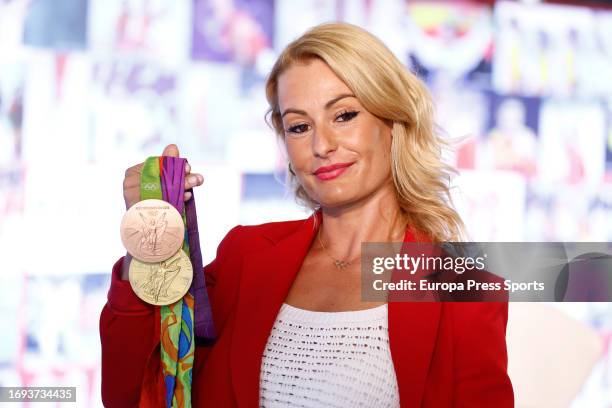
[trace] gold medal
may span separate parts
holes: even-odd
[[[121,223],[121,237],[123,244],[132,257],[144,262],[151,263],[165,261],[172,256],[182,247],[185,229],[182,217],[175,207],[165,201],[156,199],[147,199],[134,204],[125,214]]]
[[[132,259],[129,270],[129,280],[133,290],[139,298],[150,304],[157,305],[166,305],[174,303],[183,297],[188,290],[191,284],[193,276],[193,270],[192,265],[188,256],[184,250],[180,249],[175,255],[168,259],[160,262],[148,263],[142,262],[136,259]]]

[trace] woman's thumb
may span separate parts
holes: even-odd
[[[168,144],[164,149],[162,156],[166,156],[179,157],[179,152],[178,147],[174,144]]]

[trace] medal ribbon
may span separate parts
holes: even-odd
[[[190,258],[194,271],[194,278],[190,288],[183,298],[173,304],[160,307],[160,358],[162,373],[165,385],[165,407],[191,407],[191,392],[192,372],[195,348],[194,330],[194,308],[201,314],[198,320],[200,324],[196,328],[195,333],[205,341],[214,341],[214,328],[204,280],[201,255],[199,244],[194,198],[190,199],[185,210],[183,197],[184,193],[185,169],[186,159],[165,156],[161,157],[150,157],[145,161],[141,177],[141,200],[150,199],[162,199],[175,207],[181,215],[185,226],[185,235],[182,248]],[[194,300],[194,292],[198,295]],[[192,243],[190,252],[190,239]],[[203,288],[203,292],[197,288]]]
[[[212,312],[206,288],[202,257],[200,247],[199,234],[196,211],[195,198],[192,191],[192,198],[185,203],[185,208],[187,226],[188,242],[191,248],[190,258],[194,272],[194,277],[191,289],[195,299],[195,332],[197,345],[211,345],[214,341],[216,337],[212,316]]]
[[[186,227],[186,232],[184,250],[189,255],[193,269],[194,277],[189,292],[195,297],[195,338],[205,344],[213,341],[216,337],[208,295],[206,289],[200,245],[195,198],[192,191],[192,196],[185,204],[183,199],[184,193],[185,171],[184,171],[186,160],[172,157],[163,157],[162,171],[161,175],[164,200],[170,203],[182,214]]]

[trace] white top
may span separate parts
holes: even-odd
[[[389,348],[387,304],[365,310],[337,312],[318,312],[301,309],[284,303],[277,317],[263,354],[260,379],[260,407],[399,407],[398,386]]]

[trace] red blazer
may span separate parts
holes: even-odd
[[[316,232],[314,216],[305,220],[271,223],[255,226],[237,226],[230,231],[218,247],[216,259],[204,268],[218,340],[212,347],[197,347],[193,371],[193,407],[257,407],[259,402],[259,383],[262,354],[276,317]],[[508,310],[505,302],[464,303],[436,302],[389,302],[388,319],[390,349],[398,383],[401,407],[513,407],[513,389],[507,373],[507,355],[505,337]],[[136,297],[127,281],[120,280],[122,257],[113,267],[112,281],[107,303],[101,312],[100,329],[102,349],[102,400],[107,407],[138,407],[142,386],[157,386],[162,398],[163,382],[159,368],[159,337],[154,308]],[[140,401],[140,406],[164,406],[160,402]],[[413,241],[413,235],[407,230],[405,241]]]

